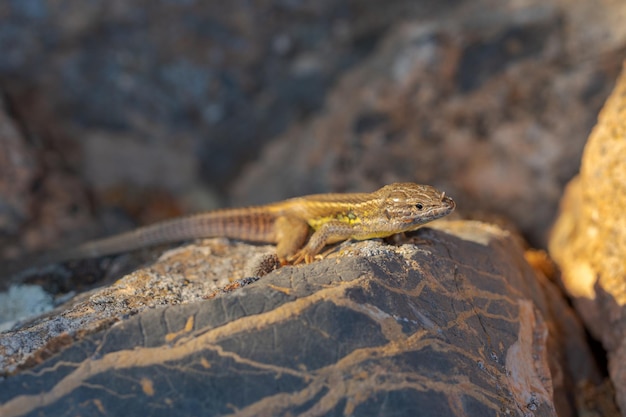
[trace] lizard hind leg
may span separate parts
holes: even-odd
[[[281,264],[286,264],[293,261],[304,245],[310,232],[310,227],[305,221],[295,218],[283,216],[276,219],[274,226],[276,231],[277,251],[277,255]]]

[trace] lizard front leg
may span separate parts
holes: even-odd
[[[277,255],[281,264],[286,264],[290,262],[302,248],[310,232],[310,227],[305,221],[295,218],[282,216],[277,218],[274,225],[277,244]]]
[[[292,256],[287,259],[294,264],[298,264],[303,262],[307,263],[311,263],[319,253],[326,245],[346,240],[352,238],[354,234],[354,227],[340,221],[330,221],[325,223],[312,234],[307,244],[298,251]]]

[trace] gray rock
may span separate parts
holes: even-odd
[[[178,293],[175,279],[191,285],[205,278],[185,271],[181,255],[189,266],[208,255],[186,256],[187,247],[165,256],[158,264],[130,275],[116,284],[118,293],[104,306],[141,312],[116,324],[74,335],[75,341],[51,357],[50,347],[29,372],[18,372],[0,382],[0,415],[25,415],[104,414],[187,415],[191,413],[206,415],[265,416],[296,415],[433,415],[496,416],[504,415],[575,416],[575,388],[583,383],[596,384],[599,378],[584,339],[584,333],[553,284],[527,264],[516,238],[502,229],[477,222],[441,222],[412,234],[399,246],[370,241],[341,246],[325,260],[301,267],[284,267],[251,284],[201,300],[188,298],[180,305],[164,299]],[[158,308],[139,307],[140,296],[130,283],[157,270],[161,270],[159,277],[144,279],[141,290]],[[217,254],[212,248],[205,261],[211,265]],[[85,314],[84,310],[72,314],[79,322]],[[254,251],[253,247],[241,245],[245,251]]]

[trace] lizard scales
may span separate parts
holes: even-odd
[[[46,262],[58,262],[76,259],[95,257],[130,251],[159,244],[209,237],[225,237],[249,241],[277,244],[277,253],[281,262],[299,263],[312,261],[325,245],[349,239],[360,240],[387,236],[416,229],[426,223],[451,213],[455,207],[454,201],[432,186],[409,183],[394,183],[371,193],[320,194],[298,197],[266,205],[216,210],[172,219],[106,238],[85,243],[74,248],[51,253],[46,258]]]

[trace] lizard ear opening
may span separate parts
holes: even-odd
[[[421,211],[421,209],[422,211],[424,207],[422,203],[417,203],[415,206],[417,209]]]

